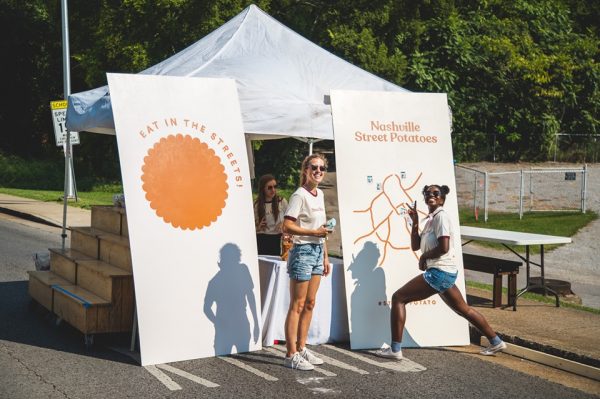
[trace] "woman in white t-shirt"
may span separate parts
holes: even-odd
[[[416,200],[413,207],[409,207],[409,215],[412,221],[411,246],[413,251],[420,250],[419,269],[425,272],[412,279],[394,293],[392,298],[391,319],[392,345],[384,347],[376,352],[379,356],[398,360],[402,359],[401,345],[406,316],[405,305],[410,302],[423,300],[435,294],[439,294],[443,301],[458,314],[465,318],[485,335],[490,342],[490,346],[479,353],[483,355],[492,355],[506,348],[506,344],[500,339],[484,317],[465,302],[461,293],[455,284],[458,272],[455,254],[455,240],[460,238],[443,207],[446,197],[450,190],[446,185],[430,185],[423,188],[424,199],[428,207],[429,215],[420,235],[418,230],[419,220],[416,208]]]
[[[325,240],[329,231],[325,228],[326,218],[323,193],[317,186],[322,182],[327,168],[327,161],[321,154],[313,154],[304,159],[301,169],[301,187],[296,190],[290,198],[284,221],[284,231],[293,235],[293,246],[289,253],[288,262],[288,273],[290,277],[290,304],[285,324],[285,332],[287,352],[283,366],[298,370],[313,370],[315,365],[323,364],[323,360],[316,356],[305,347],[317,292],[321,277],[329,275],[330,267]]]
[[[273,175],[268,174],[261,177],[259,181],[258,197],[254,204],[254,212],[256,229],[258,253],[262,255],[274,255],[279,256],[281,253],[281,243],[283,219],[287,206],[287,202],[284,198],[277,195],[277,182]]]

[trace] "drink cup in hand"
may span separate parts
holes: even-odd
[[[325,227],[328,231],[328,233],[332,233],[337,223],[335,218],[331,218],[326,222]]]

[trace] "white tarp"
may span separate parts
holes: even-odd
[[[257,350],[261,349],[260,334],[259,279],[250,182],[235,82],[228,79],[203,79],[115,74],[108,74],[108,81],[113,91],[119,155],[127,204],[127,213],[134,278],[142,365],[162,363]]]
[[[274,19],[252,4],[225,24],[189,47],[156,65],[139,73],[143,74],[200,77],[230,78],[236,81],[245,133],[252,134],[253,139],[293,136],[324,139],[333,139],[330,104],[326,99],[331,89],[385,91],[406,91],[400,87],[388,82],[345,61],[309,41]],[[71,95],[67,115],[67,125],[70,130],[114,134],[114,123],[108,85],[99,88]]]
[[[331,93],[335,139],[338,196],[341,227],[351,349],[379,348],[384,342],[390,344],[390,308],[393,293],[411,279],[422,273],[418,268],[418,251],[411,251],[411,229],[407,217],[408,205],[416,201],[422,230],[428,211],[421,194],[423,186],[431,184],[448,185],[450,189],[444,208],[454,225],[456,234],[454,247],[459,274],[456,284],[464,295],[464,274],[462,268],[462,253],[458,230],[459,224],[447,99],[445,94],[419,93],[395,93],[344,91],[335,91]],[[427,299],[406,304],[407,319],[403,339],[403,347],[465,345],[469,343],[468,322],[453,312],[437,294]]]

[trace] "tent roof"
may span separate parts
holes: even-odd
[[[390,91],[401,91],[405,90],[349,63],[321,48],[280,23],[254,5],[250,5],[235,17],[191,46],[140,73],[145,74],[236,79],[245,132],[257,136],[286,136],[333,139],[330,105],[326,99],[332,89]],[[67,125],[70,130],[114,134],[114,125],[108,85],[91,90],[70,95],[67,113]]]

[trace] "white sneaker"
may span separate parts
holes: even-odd
[[[403,358],[402,351],[400,350],[397,352],[393,352],[391,347],[386,344],[384,344],[381,348],[375,351],[371,352],[377,356],[397,360],[402,360]]]
[[[300,355],[297,351],[292,357],[284,357],[284,366],[288,368],[304,371],[314,370],[314,366],[311,364]]]
[[[506,349],[507,346],[505,342],[501,341],[499,344],[495,345],[491,345],[486,348],[480,352],[481,355],[488,356],[494,355],[494,354],[503,350]]]
[[[322,359],[316,356],[310,351],[305,347],[300,353],[301,357],[313,365],[321,365],[325,362]]]

